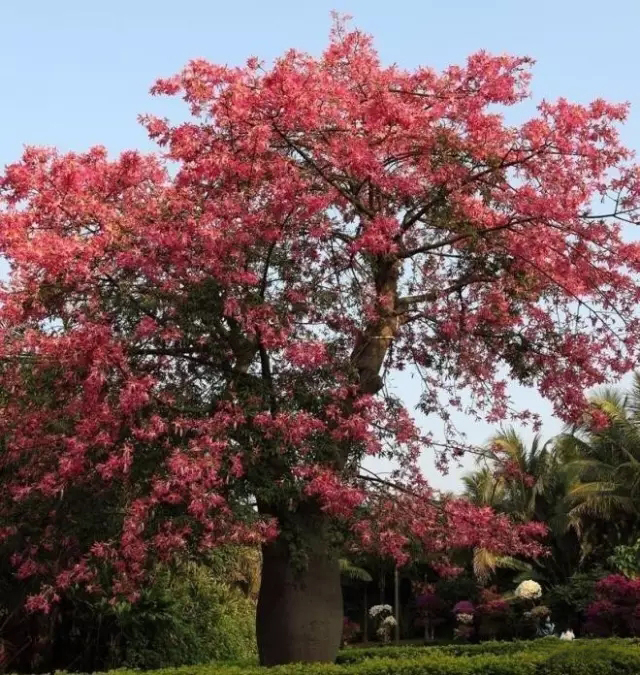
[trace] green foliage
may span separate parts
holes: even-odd
[[[544,600],[549,607],[559,630],[565,630],[570,628],[576,632],[580,630],[585,620],[586,609],[595,599],[595,585],[601,575],[594,571],[589,574],[578,574],[573,576],[564,584],[554,586],[545,593]]]
[[[569,648],[560,649],[556,653],[552,653],[544,662],[539,664],[534,672],[547,675],[636,675],[640,670],[640,649],[637,644],[632,645],[610,644],[599,642],[595,644],[584,644]]]
[[[255,609],[253,603],[237,590],[216,578],[205,566],[189,565],[181,568],[177,573],[162,575],[141,602],[132,605],[125,603],[116,607],[118,632],[110,650],[109,659],[115,667],[155,668],[171,665],[197,664],[215,660],[230,660],[244,658],[255,653]]]
[[[445,602],[448,607],[453,608],[458,602],[467,600],[475,604],[479,601],[479,590],[477,582],[472,578],[468,576],[459,576],[448,579],[441,579],[435,585],[435,593]]]
[[[543,522],[548,526],[550,535],[547,542],[551,554],[532,561],[523,561],[507,556],[499,556],[482,549],[474,551],[474,572],[479,581],[485,582],[500,570],[517,572],[516,580],[533,579],[546,586],[563,582],[578,569],[580,561],[580,548],[576,532],[570,528],[567,495],[571,486],[572,476],[567,470],[567,462],[573,458],[566,444],[562,448],[551,442],[543,443],[537,435],[529,446],[513,428],[507,428],[494,435],[488,442],[484,459],[487,464],[464,478],[465,494],[474,504],[488,506],[505,513],[518,522]]]
[[[640,670],[640,647],[635,640],[602,640],[566,642],[551,638],[529,642],[499,643],[449,647],[390,647],[374,649],[362,649],[354,648],[343,651],[337,664],[296,664],[271,668],[268,672],[273,675],[636,675]],[[164,671],[152,672],[148,675],[259,675],[266,670],[245,662],[186,667]],[[130,671],[119,671],[117,675],[135,675]]]
[[[251,576],[251,571],[244,573],[243,568],[251,563],[236,551],[220,551],[212,558],[209,565],[182,564],[176,569],[158,569],[153,583],[143,590],[137,602],[131,603],[123,601],[113,604],[104,599],[97,600],[77,592],[67,594],[51,615],[41,617],[43,624],[34,635],[13,633],[7,641],[17,647],[37,641],[45,646],[45,650],[24,650],[8,663],[10,669],[23,672],[59,669],[88,671],[123,667],[144,669],[251,658],[255,655],[255,601],[245,590],[251,588],[251,583],[239,584],[242,577]],[[29,625],[28,616],[14,627],[19,629]]]
[[[611,554],[614,546],[628,543],[636,538],[640,527],[640,375],[636,374],[630,391],[626,392],[613,389],[605,389],[592,396],[590,401],[594,409],[608,421],[607,425],[591,426],[587,421],[572,434],[559,439],[559,444],[573,450],[574,458],[570,465],[574,480],[567,499],[571,524],[579,532],[584,543],[584,552],[592,557]]]
[[[340,571],[343,579],[355,582],[370,583],[373,579],[370,573],[365,569],[356,565],[351,561],[345,558],[339,559]]]
[[[640,539],[637,539],[632,545],[628,546],[622,545],[615,547],[614,552],[610,559],[612,567],[630,579],[634,579],[640,577]]]

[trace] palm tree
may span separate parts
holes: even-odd
[[[579,561],[574,551],[576,547],[576,534],[570,531],[565,499],[569,487],[570,477],[564,467],[564,457],[552,442],[542,443],[539,436],[535,436],[530,445],[511,427],[500,431],[489,440],[484,458],[487,463],[484,467],[464,478],[465,495],[476,504],[490,506],[522,523],[534,521],[547,523],[550,531],[549,543],[550,554],[539,560],[529,563],[506,556],[498,556],[484,549],[474,551],[474,571],[478,579],[484,582],[499,569],[510,569],[520,572],[520,577],[533,578],[548,584],[564,580],[574,572]]]
[[[478,470],[462,477],[462,481],[466,498],[474,504],[480,506],[490,506],[493,508],[500,508],[503,504],[505,496],[505,483],[503,479],[495,474],[487,465]]]
[[[503,509],[519,521],[526,522],[535,519],[538,499],[543,494],[548,481],[553,456],[549,449],[550,443],[542,443],[539,435],[535,436],[529,448],[515,429],[507,428],[494,435],[488,442],[494,466],[508,465],[515,470],[504,478],[504,485]]]
[[[574,454],[568,466],[574,478],[567,496],[568,511],[571,525],[585,541],[585,555],[602,555],[605,548],[610,549],[615,545],[627,543],[637,535],[640,523],[640,376],[635,374],[631,389],[627,392],[606,388],[589,399],[592,407],[606,416],[609,425],[596,427],[588,420],[563,436],[559,443]]]

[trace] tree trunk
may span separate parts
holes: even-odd
[[[364,589],[364,605],[363,628],[363,641],[366,645],[368,642],[368,634],[369,630],[368,623],[368,614],[369,610],[368,605],[368,594],[367,587],[365,584]]]
[[[263,562],[262,577],[257,609],[257,638],[260,664],[264,667],[297,662],[305,663],[334,661],[340,646],[343,622],[343,602],[338,557],[332,553],[322,527],[317,528],[309,524],[305,537],[306,564],[301,567],[292,560],[288,543],[282,538],[263,548]]]
[[[399,644],[400,638],[400,611],[399,588],[399,573],[397,564],[394,569],[394,607],[395,617],[396,623],[394,629],[394,636],[396,644]]]

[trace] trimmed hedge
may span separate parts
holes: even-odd
[[[477,644],[449,644],[431,647],[417,646],[396,647],[392,646],[361,648],[353,648],[342,651],[338,656],[337,662],[341,664],[355,663],[371,659],[385,658],[406,659],[421,658],[428,654],[439,653],[455,656],[492,655],[504,655],[518,653],[524,651],[537,651],[543,649],[557,649],[561,644],[557,639],[546,638],[534,641],[488,642]]]
[[[640,643],[636,640],[611,639],[607,640],[578,640],[566,643],[552,637],[529,642],[487,643],[476,645],[454,645],[438,647],[402,647],[354,648],[341,651],[338,664],[298,664],[267,669],[261,669],[253,663],[223,663],[148,671],[148,675],[264,675],[266,671],[271,675],[636,675],[640,674]],[[116,675],[138,675],[139,671],[118,670]]]

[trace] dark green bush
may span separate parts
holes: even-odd
[[[10,617],[14,623],[4,623],[0,605],[0,647],[5,649],[5,664],[0,660],[0,672],[50,672],[57,669],[82,672],[118,668],[156,669],[172,666],[251,658],[255,655],[255,601],[231,583],[233,576],[213,566],[184,564],[175,569],[158,569],[155,581],[145,588],[136,603],[120,602],[113,604],[106,599],[71,591],[65,595],[52,613],[34,618],[14,612]]]
[[[582,644],[573,648],[567,647],[549,655],[539,666],[535,674],[544,675],[637,675],[640,671],[640,646],[631,643],[623,644],[608,644],[602,640],[592,644]]]
[[[585,621],[587,608],[595,599],[595,585],[602,575],[597,573],[575,575],[568,580],[566,584],[554,586],[545,593],[544,603],[550,608],[556,624],[556,629],[564,631],[571,628],[578,635]]]
[[[157,668],[182,664],[196,664],[219,660],[225,661],[248,657],[255,653],[255,608],[252,602],[238,591],[215,578],[205,566],[189,565],[181,568],[180,572],[159,580],[143,597],[142,601],[132,605],[125,603],[114,608],[116,615],[116,627],[107,657],[111,667]]]
[[[476,605],[480,600],[480,591],[477,580],[471,577],[465,576],[461,576],[452,578],[439,580],[435,585],[435,592],[445,603],[448,607],[453,608],[456,603],[463,601],[469,601]]]
[[[531,641],[509,642],[491,642],[474,645],[452,645],[437,647],[390,647],[375,649],[353,649],[343,651],[339,656],[338,662],[346,665],[340,672],[352,675],[376,675],[380,673],[400,675],[438,675],[442,674],[469,675],[482,674],[529,675],[611,675],[640,674],[640,645],[637,641],[620,639],[565,642],[553,637]],[[382,662],[378,671],[371,664],[378,661]],[[395,668],[388,669],[395,662]]]

